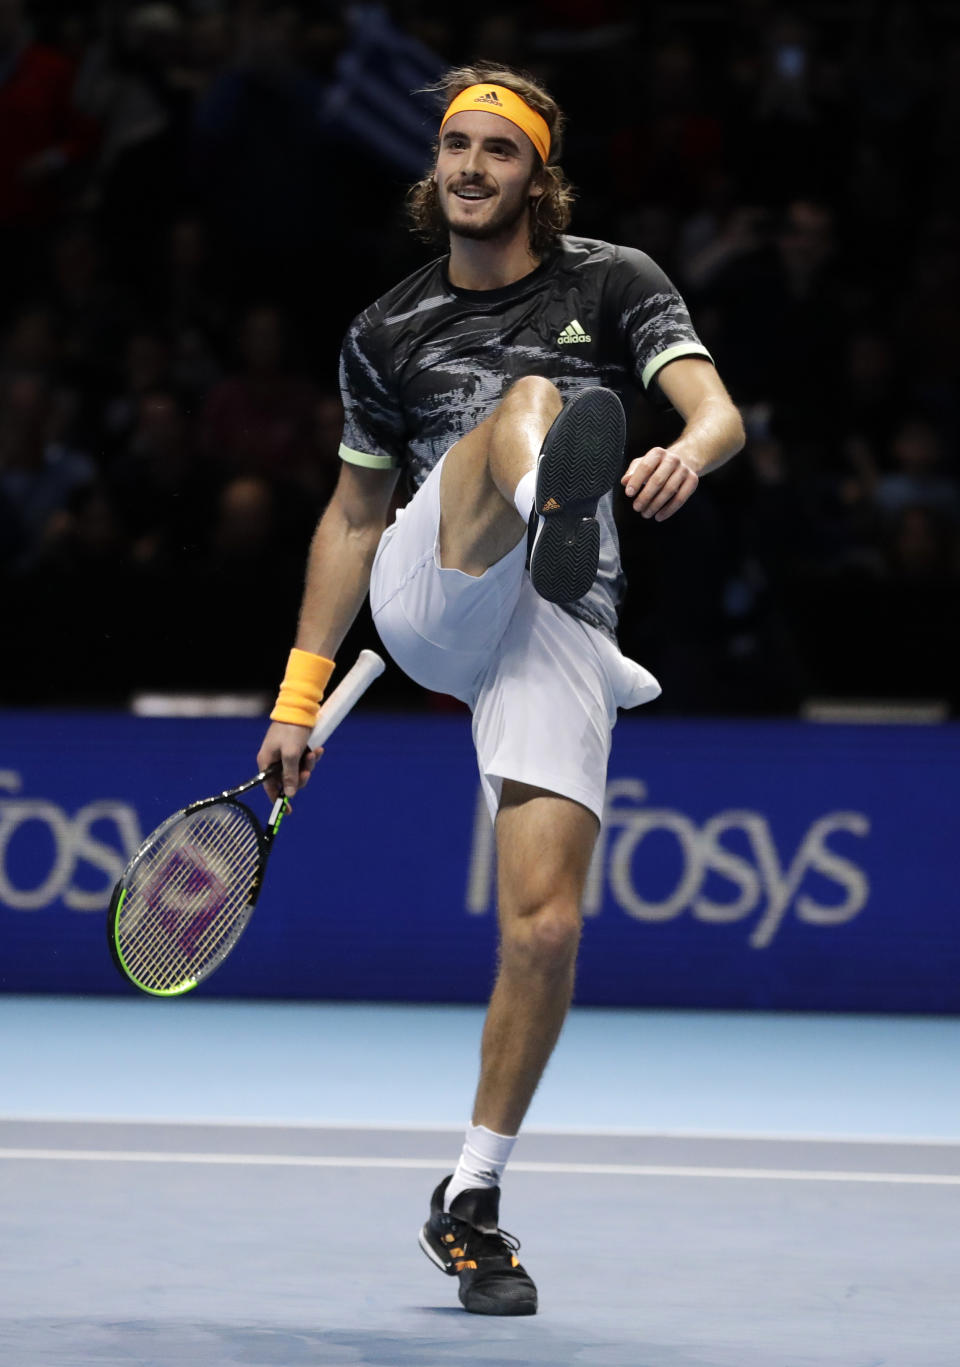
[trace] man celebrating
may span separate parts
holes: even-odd
[[[637,514],[662,521],[676,513],[695,491],[701,474],[725,461],[743,445],[743,427],[676,290],[652,261],[638,250],[567,236],[571,191],[557,163],[563,118],[554,100],[534,81],[489,64],[452,70],[440,85],[444,109],[434,169],[410,194],[415,226],[446,239],[450,252],[407,278],[364,311],[350,327],[342,350],[341,381],[346,415],[340,481],[313,539],[296,643],[258,760],[263,769],[280,759],[288,796],[305,783],[316,756],[301,758],[337,649],[369,589],[374,622],[389,653],[415,681],[470,705],[480,774],[496,833],[501,960],[483,1031],[481,1069],[472,1119],[456,1169],[435,1190],[420,1247],[443,1271],[459,1277],[461,1302],[469,1312],[499,1315],[533,1314],[537,1290],[516,1256],[517,1242],[499,1228],[500,1179],[527,1108],[558,1037],[571,999],[584,885],[602,813],[611,733],[618,710],[656,698],[660,685],[616,646],[615,629],[623,583],[612,509],[616,481]],[[623,402],[637,390],[678,410],[686,425],[670,448],[654,448],[621,473],[625,434]],[[392,491],[402,469],[417,492],[385,532]]]

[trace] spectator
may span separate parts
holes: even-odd
[[[955,523],[943,517],[935,507],[921,505],[904,505],[899,509],[889,541],[889,559],[891,571],[895,577],[905,581],[919,582],[947,579],[956,568],[955,562],[957,545]]]
[[[314,386],[286,371],[286,342],[284,321],[279,311],[271,307],[256,307],[247,314],[241,326],[240,349],[244,371],[222,381],[211,392],[202,417],[201,439],[204,456],[225,475],[251,474],[291,483],[311,483],[316,459],[314,412],[316,397]]]
[[[140,415],[140,402],[144,395],[168,387],[170,364],[169,348],[162,337],[155,332],[144,329],[133,333],[128,337],[125,349],[121,384],[106,403],[102,418],[103,438],[112,453],[125,445]]]
[[[496,47],[519,65],[547,65],[574,118],[565,161],[579,192],[574,230],[641,246],[678,275],[702,335],[743,408],[751,437],[744,457],[708,480],[692,509],[667,530],[628,521],[621,532],[631,580],[623,642],[663,676],[666,709],[793,708],[799,691],[938,695],[944,687],[943,659],[957,633],[960,398],[960,231],[947,152],[956,143],[960,10],[949,6],[787,13],[751,1],[690,9],[681,26],[650,26],[624,0],[544,0],[529,10],[465,18],[428,6],[305,7],[294,0],[132,0],[120,6],[35,7],[35,32],[20,0],[0,0],[0,599],[23,626],[5,636],[16,659],[44,660],[36,628],[48,599],[62,605],[54,627],[83,651],[91,700],[98,671],[120,701],[128,679],[178,688],[219,683],[244,613],[222,624],[219,659],[204,615],[185,606],[198,583],[243,582],[244,605],[259,594],[268,560],[299,577],[302,549],[338,475],[342,413],[335,387],[337,352],[348,319],[423,258],[401,229],[403,179],[424,162],[436,125],[412,89],[428,85],[457,46]],[[639,447],[674,440],[676,427],[641,405],[632,428]],[[22,701],[40,700],[58,670],[42,666],[5,684]],[[121,600],[148,590],[150,625],[139,644]],[[281,641],[260,682],[268,688],[284,654]],[[237,312],[244,309],[239,361],[232,355]],[[293,360],[286,347],[288,327],[302,343]],[[161,662],[156,631],[170,632]]]
[[[59,351],[58,343],[50,311],[41,307],[28,307],[15,318],[3,342],[2,355],[2,366],[5,371],[17,371],[21,370],[49,373],[57,362]]]
[[[69,498],[77,489],[94,481],[96,474],[95,466],[87,456],[51,439],[52,400],[49,382],[41,375],[16,372],[5,379],[0,390],[0,493],[16,516],[23,548],[17,563],[22,569],[37,557],[53,527],[56,514],[63,510]]]
[[[100,482],[87,482],[74,489],[49,525],[45,544],[36,567],[40,573],[49,573],[53,579],[71,579],[76,589],[77,581],[86,579],[92,569],[99,579],[107,579],[129,565],[129,550],[117,510],[107,489]],[[93,600],[93,595],[82,590],[77,595],[83,616],[83,605]]]
[[[102,134],[96,178],[100,216],[112,261],[128,287],[147,294],[157,278],[162,234],[173,215],[185,175],[183,148],[193,97],[176,82],[174,69],[181,41],[182,23],[178,10],[166,3],[145,3],[130,9],[104,39],[90,49],[78,80],[78,99],[87,113],[101,124]]]
[[[318,118],[318,86],[301,59],[302,20],[293,5],[273,3],[247,11],[236,33],[237,49],[232,62],[218,75],[197,106],[193,131],[197,187],[222,259],[236,287],[280,293],[288,301],[309,277],[312,254],[346,236],[339,163]]]
[[[197,463],[191,429],[177,398],[170,391],[156,390],[140,395],[136,405],[136,417],[124,446],[111,465],[110,478],[137,562],[162,564],[179,555],[192,562],[204,543],[211,496],[206,471]]]
[[[249,476],[243,476],[233,480],[223,489],[217,502],[215,518],[211,536],[211,558],[220,570],[228,571],[237,566],[253,567],[266,573],[275,552],[279,549],[274,491],[265,479]]]
[[[172,224],[168,238],[163,296],[160,308],[166,318],[171,335],[176,335],[182,328],[198,329],[208,338],[215,341],[222,339],[225,323],[223,299],[218,296],[216,266],[211,258],[206,227],[198,216],[184,214]]]
[[[206,394],[223,376],[218,354],[224,343],[226,316],[222,289],[208,245],[207,231],[201,219],[194,214],[184,214],[171,226],[166,249],[166,265],[162,300],[157,309],[173,347],[172,370],[177,389],[192,405],[201,406]]]
[[[888,516],[897,516],[909,509],[925,509],[932,514],[956,523],[960,509],[960,494],[956,482],[947,478],[943,468],[942,442],[936,429],[931,423],[920,417],[910,417],[904,421],[895,435],[891,446],[895,469],[880,479],[875,492],[876,503]]]
[[[846,415],[845,424],[847,431],[866,441],[878,460],[902,409],[903,395],[897,384],[897,366],[892,339],[884,331],[869,327],[857,331],[849,339],[846,349],[844,382]]]
[[[249,635],[251,615],[269,594],[270,603],[293,603],[302,574],[301,545],[293,546],[283,533],[277,493],[269,480],[247,474],[230,480],[211,502],[209,543],[202,552],[188,561],[182,554],[150,567],[155,575],[147,581],[147,593],[159,621],[164,619],[167,605],[176,604],[176,618],[163,621],[158,639],[165,657],[155,674],[169,670],[173,678],[183,675],[182,642],[190,642],[189,676],[191,688],[210,689],[223,688],[227,664],[231,689],[267,690],[286,649],[291,624],[284,611],[258,612],[257,650],[237,651],[237,643]]]
[[[58,701],[65,661],[69,662],[69,694],[73,703],[125,705],[150,631],[141,621],[143,601],[121,521],[104,485],[92,481],[74,488],[52,519],[42,551],[19,583],[20,620],[11,624],[20,668],[12,686],[14,700],[34,706]],[[43,621],[43,631],[29,634],[28,622]]]
[[[53,221],[60,199],[66,168],[80,160],[92,141],[92,130],[80,117],[72,104],[73,65],[61,51],[35,41],[26,19],[22,0],[0,0],[0,171],[0,284],[3,298],[18,298],[37,283],[43,241],[37,232]]]
[[[52,242],[48,267],[47,304],[54,317],[63,367],[81,384],[100,391],[111,379],[112,362],[126,333],[128,308],[105,267],[101,244],[92,225],[84,220],[62,226]]]
[[[718,343],[734,395],[744,402],[772,401],[781,432],[797,436],[822,438],[842,416],[839,387],[846,328],[842,294],[837,277],[833,211],[826,204],[799,199],[789,204],[771,244],[743,253],[734,249],[714,275],[705,298],[719,310],[722,322]]]

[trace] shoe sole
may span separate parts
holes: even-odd
[[[514,1317],[535,1315],[539,1309],[536,1301],[497,1302],[489,1308],[479,1305],[469,1305],[460,1298],[464,1309],[469,1313],[499,1317]]]
[[[442,1271],[448,1275],[457,1275],[452,1262],[446,1263],[436,1252],[430,1243],[424,1225],[419,1234],[418,1241],[422,1250],[431,1261]]]
[[[599,500],[612,488],[620,472],[625,447],[626,425],[623,407],[614,391],[598,387],[582,390],[568,400],[546,435],[538,462],[534,511],[539,519],[530,555],[530,577],[537,594],[553,603],[566,604],[580,600],[592,587],[599,566],[600,530],[595,516]]]

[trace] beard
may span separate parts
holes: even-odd
[[[502,202],[486,221],[479,223],[468,222],[454,223],[448,214],[442,200],[438,194],[437,205],[446,229],[450,234],[471,240],[482,241],[490,241],[510,236],[527,211],[530,201],[526,190],[514,203]]]

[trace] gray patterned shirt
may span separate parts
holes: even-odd
[[[360,314],[349,327],[341,352],[340,379],[346,421],[339,455],[346,461],[372,468],[400,468],[416,490],[445,452],[462,436],[491,414],[511,384],[520,377],[537,374],[551,380],[565,399],[583,387],[601,385],[616,390],[628,412],[638,390],[660,406],[669,406],[655,379],[665,364],[684,355],[711,359],[694,330],[683,299],[660,268],[641,250],[565,235],[556,250],[528,275],[501,290],[467,291],[450,285],[444,257],[413,273]],[[624,585],[611,494],[600,504],[601,554],[598,575],[591,590],[568,611],[613,636]]]

